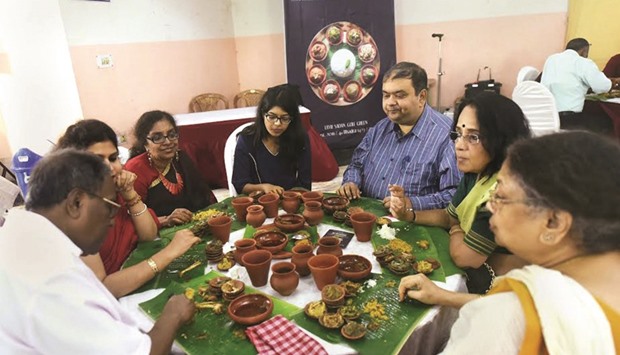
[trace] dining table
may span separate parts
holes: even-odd
[[[223,188],[228,188],[228,184],[224,162],[224,148],[228,137],[235,129],[245,123],[254,122],[256,115],[257,106],[173,115],[179,130],[179,148],[187,153],[212,189]],[[310,143],[312,164],[312,182],[328,181],[334,178],[338,172],[338,165],[331,151],[324,140],[311,124],[311,111],[304,106],[300,106],[300,115],[302,123],[308,134]]]
[[[620,91],[615,91],[608,93],[587,95],[584,104],[583,112],[598,115],[604,115],[610,118],[613,124],[614,130],[613,135],[620,140]]]
[[[363,285],[354,300],[361,307],[373,300],[383,304],[387,318],[381,321],[379,328],[368,332],[362,340],[348,340],[341,336],[340,332],[323,328],[317,321],[305,315],[304,308],[309,302],[320,300],[322,296],[311,275],[300,277],[299,285],[293,293],[283,297],[269,285],[253,287],[246,269],[238,264],[226,271],[217,270],[217,263],[209,263],[205,258],[205,246],[213,240],[209,231],[203,237],[203,241],[190,249],[184,257],[185,264],[178,267],[171,265],[132,294],[121,298],[121,303],[139,322],[144,331],[149,331],[170,295],[180,293],[189,287],[195,288],[218,276],[225,276],[243,281],[247,292],[263,293],[275,301],[274,315],[279,314],[291,321],[304,332],[321,344],[328,354],[399,354],[435,354],[442,348],[449,336],[450,329],[457,316],[457,310],[444,307],[426,305],[414,300],[398,301],[398,282],[402,276],[393,274],[390,270],[381,266],[373,254],[377,247],[390,243],[388,236],[392,235],[410,245],[418,260],[431,257],[440,262],[440,267],[427,276],[439,286],[452,291],[467,292],[464,274],[452,261],[449,254],[449,237],[445,230],[435,227],[428,227],[400,221],[388,216],[381,201],[368,198],[361,198],[350,201],[349,207],[358,207],[379,217],[386,217],[390,223],[386,226],[375,226],[370,242],[360,242],[354,237],[343,250],[344,254],[361,255],[371,262],[372,272],[368,278],[359,282]],[[226,314],[214,315],[210,310],[201,310],[195,320],[181,329],[175,341],[175,350],[181,353],[196,354],[229,353],[254,354],[256,350],[250,341],[243,336],[245,328],[231,321]],[[223,212],[233,219],[229,241],[223,245],[223,253],[233,250],[235,241],[245,238],[252,238],[257,229],[236,219],[234,209],[231,204],[232,197],[210,206],[205,210]],[[160,239],[150,242],[140,243],[123,266],[127,267],[145,260],[169,243],[175,232],[192,226],[190,224],[160,230]],[[354,233],[351,227],[334,219],[332,215],[326,214],[318,225],[304,227],[314,245],[330,230]],[[196,260],[203,261],[201,265],[180,277],[179,269]],[[268,217],[259,229],[272,226],[274,219]],[[290,250],[294,243],[292,239],[285,249]],[[271,265],[280,261],[275,259],[275,253]],[[367,315],[363,315],[364,323],[368,321]],[[298,213],[303,210],[303,203]],[[280,209],[279,214],[286,213]]]

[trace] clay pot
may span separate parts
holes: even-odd
[[[253,198],[249,197],[237,197],[232,200],[231,203],[235,210],[237,218],[237,220],[241,222],[246,222],[247,208],[248,207],[253,204]]]
[[[350,215],[350,220],[356,236],[357,240],[361,242],[366,242],[370,241],[374,227],[375,227],[376,217],[374,214],[367,212],[358,212]]]
[[[274,223],[276,227],[277,227],[281,230],[286,233],[292,233],[300,230],[304,228],[305,219],[302,215],[296,214],[284,214],[278,216],[274,219]]]
[[[319,290],[322,290],[325,285],[336,283],[335,282],[339,264],[339,260],[336,256],[329,254],[323,254],[311,257],[308,261],[308,265],[309,267],[316,285]]]
[[[251,251],[256,249],[256,241],[253,239],[242,239],[235,241],[235,249],[233,253],[234,258],[237,263],[243,267],[242,256]]]
[[[334,196],[323,199],[322,203],[325,210],[327,214],[331,215],[338,211],[342,211],[346,210],[349,205],[350,201],[345,197],[338,196]]]
[[[264,222],[266,218],[265,212],[263,211],[264,207],[261,205],[249,205],[246,210],[247,211],[246,222],[253,227],[256,228],[260,227]]]
[[[324,237],[320,238],[318,242],[319,246],[317,250],[317,255],[322,254],[329,254],[337,256],[341,256],[343,253],[342,249],[340,245],[341,242],[339,238],[335,237]]]
[[[281,202],[283,210],[289,213],[296,213],[299,207],[301,194],[297,192],[293,191],[286,191],[282,193],[282,202]]]
[[[304,203],[305,208],[303,212],[303,216],[308,224],[312,226],[319,224],[322,220],[324,216],[324,213],[322,209],[322,203],[318,201],[309,201]]]
[[[300,276],[306,276],[310,274],[310,270],[308,266],[308,261],[310,257],[314,256],[313,251],[313,246],[305,244],[300,244],[302,245],[297,245],[293,247],[292,251],[293,255],[290,261],[296,266],[296,270]]]
[[[228,216],[218,216],[220,217],[209,218],[208,223],[210,232],[213,234],[214,238],[219,240],[226,244],[229,240],[232,222],[232,218]]]
[[[261,322],[270,317],[274,307],[273,301],[267,296],[260,294],[248,294],[240,297],[231,302],[228,308],[228,314],[234,322],[244,325],[253,325]]]
[[[297,287],[299,283],[299,275],[296,271],[296,265],[290,262],[280,262],[275,264],[271,266],[272,274],[270,280],[270,284],[272,288],[280,294],[284,296],[288,296],[294,292]]]
[[[272,259],[272,255],[269,251],[263,250],[253,250],[242,256],[242,261],[247,271],[253,286],[260,287],[267,284],[270,264]]]
[[[301,197],[304,203],[307,202],[312,201],[316,201],[320,202],[322,201],[324,196],[323,192],[317,191],[309,191],[302,193]]]
[[[267,218],[275,218],[278,214],[279,199],[279,195],[272,193],[268,193],[258,198],[259,204],[263,206]]]

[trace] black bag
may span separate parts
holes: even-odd
[[[470,98],[482,92],[488,91],[493,92],[500,94],[502,84],[492,79],[491,67],[485,67],[478,70],[476,82],[467,84],[465,86],[465,98]],[[487,68],[489,71],[489,80],[480,80],[480,76],[481,70],[486,70]]]

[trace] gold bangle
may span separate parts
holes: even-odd
[[[156,276],[159,272],[159,269],[155,261],[151,258],[150,258],[146,260],[147,263],[150,267]]]
[[[451,236],[456,233],[459,232],[463,232],[464,234],[464,230],[460,227],[461,226],[455,225],[450,229],[449,234],[449,236]]]
[[[132,198],[128,201],[127,200],[126,204],[128,208],[132,207],[136,205],[141,201],[141,198],[137,193],[136,196]]]

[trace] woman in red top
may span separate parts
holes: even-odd
[[[152,278],[159,270],[163,270],[170,262],[187,251],[193,245],[200,240],[188,230],[178,232],[168,246],[145,261],[122,270],[120,268],[139,241],[150,241],[156,239],[158,231],[157,217],[153,211],[148,208],[134,189],[135,174],[124,170],[119,159],[117,137],[113,130],[106,124],[97,120],[90,119],[80,121],[68,127],[64,135],[58,140],[57,149],[72,148],[88,151],[103,158],[110,166],[118,192],[116,201],[121,207],[115,218],[114,226],[110,228],[108,235],[98,254],[83,257],[83,261],[95,272],[106,286],[116,297],[120,297],[131,292]]]

